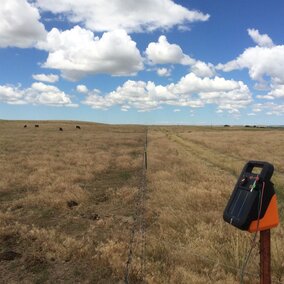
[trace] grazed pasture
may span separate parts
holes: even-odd
[[[34,123],[24,122],[29,126],[25,128],[22,122],[0,122],[0,170],[1,174],[0,185],[0,252],[2,256],[0,263],[1,282],[35,282],[42,283],[46,281],[50,283],[66,282],[71,283],[114,283],[124,278],[135,211],[135,201],[142,174],[145,127],[129,126],[107,126],[95,124],[81,123],[81,129],[75,129],[76,123],[52,122],[39,122],[39,127],[35,128]],[[21,254],[11,261],[4,261],[5,253],[11,251]],[[64,128],[63,132],[58,131],[59,127]]]
[[[129,283],[238,283],[238,270],[249,246],[252,235],[237,230],[222,221],[222,213],[237,177],[245,162],[250,159],[266,160],[276,165],[273,179],[278,196],[279,207],[282,224],[284,220],[284,131],[280,129],[210,128],[202,127],[148,127],[148,157],[147,184],[143,167],[143,160],[146,126],[112,126],[89,123],[67,122],[38,122],[39,127],[35,129],[34,122],[16,122],[0,121],[0,274],[2,283],[124,283],[127,271]],[[284,229],[282,225],[272,231],[272,258],[273,280],[282,283],[284,279]],[[246,270],[252,273],[245,276],[246,283],[258,283],[258,254],[256,249]],[[141,188],[146,185],[146,191],[142,193]],[[80,125],[81,129],[76,129],[76,125]]]
[[[284,231],[283,227],[284,217],[284,174],[283,170],[284,152],[284,130],[262,129],[248,130],[240,128],[172,127],[153,127],[150,132],[148,148],[149,166],[147,175],[148,181],[148,191],[147,210],[151,217],[147,234],[147,254],[149,282],[156,283],[239,283],[238,274],[242,264],[243,258],[251,244],[252,235],[234,228],[223,221],[222,214],[240,171],[248,160],[264,160],[269,161],[275,165],[275,171],[273,179],[278,196],[279,209],[282,225],[272,231],[272,263],[273,283],[284,283]],[[246,283],[259,283],[259,255],[256,247],[247,268]]]

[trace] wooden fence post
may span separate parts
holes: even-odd
[[[260,284],[271,284],[271,252],[270,247],[271,249],[270,238],[270,229],[267,230],[261,231],[260,232]]]

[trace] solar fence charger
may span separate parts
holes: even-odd
[[[274,189],[274,185],[270,180],[274,171],[273,165],[269,163],[260,161],[249,161],[244,167],[240,175],[225,209],[223,216],[224,220],[237,228],[251,232],[266,230],[270,228],[275,227],[279,224],[279,220],[276,195]]]

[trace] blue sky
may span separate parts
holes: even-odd
[[[81,120],[110,123],[171,124],[284,124],[284,2],[280,0],[267,1],[223,0],[195,0],[191,1],[149,0],[140,1],[130,0],[105,1],[101,0],[30,0],[2,0],[0,8],[0,119],[8,119],[39,120],[44,119]]]

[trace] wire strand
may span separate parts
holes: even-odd
[[[244,260],[243,265],[241,269],[240,276],[240,283],[243,284],[243,279],[245,271],[246,268],[250,257],[252,252],[256,245],[256,239],[259,227],[260,217],[262,208],[263,196],[264,189],[265,185],[265,183],[263,180],[262,189],[260,193],[259,191],[259,196],[258,211],[257,226],[256,231],[253,238],[249,251],[246,256]]]

